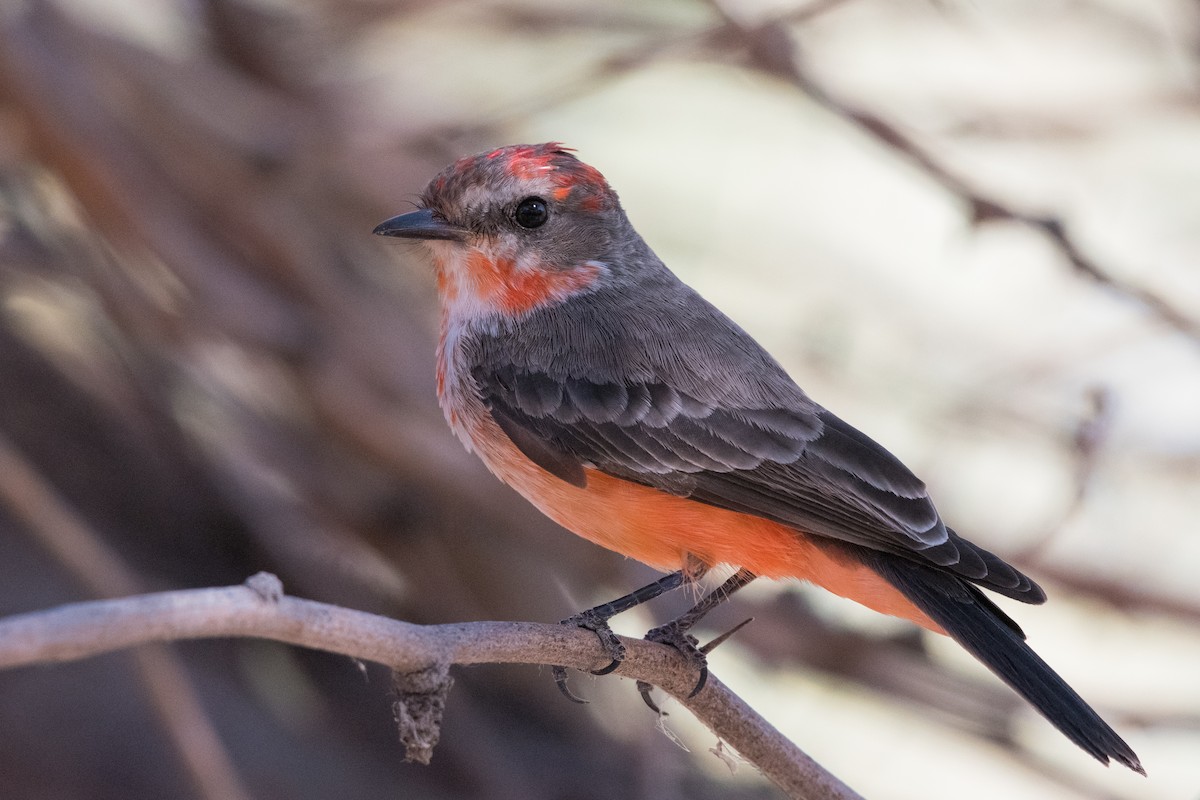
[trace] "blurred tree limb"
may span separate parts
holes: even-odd
[[[412,674],[427,676],[431,669],[442,677],[432,683],[448,689],[443,673],[451,664],[511,663],[562,664],[587,671],[607,659],[592,633],[559,625],[516,622],[482,622],[420,626],[375,615],[284,595],[278,578],[261,572],[241,586],[168,592],[69,605],[0,619],[0,668],[76,660],[137,645],[209,637],[252,636],[328,651],[389,666],[400,678],[402,686]],[[791,797],[812,800],[849,800],[860,797],[790,742],[713,676],[697,696],[688,698],[696,677],[681,656],[664,646],[640,640],[624,639],[629,655],[615,673],[660,686]],[[436,742],[437,730],[409,731],[407,737]]]
[[[0,507],[6,507],[25,522],[27,530],[95,596],[110,597],[137,592],[142,583],[121,559],[51,487],[5,435],[0,432]],[[135,670],[168,737],[203,798],[210,800],[249,800],[252,796],[245,786],[224,743],[212,723],[179,655],[162,645],[142,648],[132,653]]]
[[[734,33],[746,49],[750,67],[784,80],[793,85],[816,104],[858,128],[879,144],[916,166],[926,177],[964,203],[970,223],[975,226],[998,221],[1014,222],[1041,233],[1077,273],[1138,304],[1160,322],[1200,345],[1200,320],[1194,319],[1170,300],[1148,288],[1123,279],[1088,255],[1070,233],[1066,222],[1060,216],[1030,213],[1016,208],[976,188],[966,179],[954,173],[913,138],[875,112],[837,97],[806,66],[797,50],[797,44],[787,24],[797,19],[795,12],[753,24],[742,22],[719,0],[708,0],[722,19],[721,31]],[[819,13],[839,3],[813,3],[812,12]]]

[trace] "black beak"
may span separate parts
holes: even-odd
[[[387,236],[424,240],[464,241],[468,232],[437,217],[431,209],[421,209],[393,217],[381,223],[373,229],[373,234]]]

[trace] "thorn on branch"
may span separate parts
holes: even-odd
[[[433,750],[439,740],[446,699],[453,684],[447,664],[437,663],[424,669],[408,672],[393,670],[393,689],[397,696],[393,704],[393,716],[397,726],[400,740],[405,749],[405,761],[428,765],[431,760]]]
[[[710,653],[755,619],[751,617],[739,623],[724,633],[716,637],[701,648],[700,651],[706,655]]]

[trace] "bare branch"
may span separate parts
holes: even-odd
[[[560,625],[517,622],[482,622],[439,625],[416,625],[362,612],[283,595],[269,576],[259,575],[249,585],[169,592],[68,605],[0,620],[0,668],[76,660],[146,643],[229,636],[265,638],[383,664],[404,675],[443,671],[445,666],[490,663],[560,664],[587,670],[607,661],[594,634]],[[718,736],[792,797],[813,800],[850,800],[860,797],[800,750],[714,677],[696,697],[688,698],[696,678],[683,658],[668,647],[640,640],[624,639],[629,655],[615,673],[660,686],[691,711]]]

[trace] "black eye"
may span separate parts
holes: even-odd
[[[519,203],[514,213],[514,218],[518,225],[527,229],[534,229],[540,227],[548,220],[549,214],[546,202],[538,197],[527,197]]]

